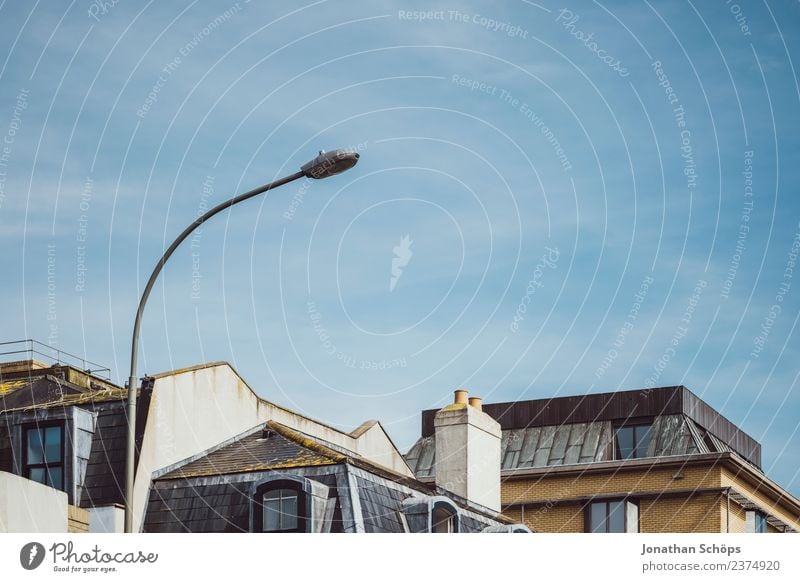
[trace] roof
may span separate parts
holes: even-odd
[[[160,483],[159,488],[171,482],[253,473],[275,470],[298,469],[337,465],[348,465],[366,473],[428,495],[446,494],[458,505],[475,513],[505,523],[505,519],[486,508],[444,491],[438,487],[390,470],[354,453],[340,449],[333,444],[290,428],[271,419],[264,424],[212,449],[197,457],[191,458],[153,478],[154,483]],[[376,491],[373,485],[358,493],[367,505],[378,507],[387,501],[396,502],[396,495],[385,491]],[[375,528],[389,530],[382,518],[376,516]]]
[[[290,428],[274,420],[268,420],[262,429],[252,430],[217,447],[211,449],[204,454],[158,476],[158,479],[171,479],[210,476],[322,465],[347,463],[401,482],[419,484],[416,480],[390,470],[363,457],[323,440]]]
[[[160,476],[162,480],[219,475],[301,467],[325,465],[341,463],[344,459],[344,455],[274,421],[269,421],[265,427],[227,445],[216,449],[197,459]]]
[[[600,421],[506,430],[502,431],[501,452],[501,469],[506,472],[521,469],[583,464],[614,460],[614,450],[611,421]],[[662,457],[710,452],[702,436],[702,431],[689,419],[681,415],[666,415],[654,419],[647,453],[647,457]],[[435,437],[423,437],[414,444],[406,456],[406,460],[418,478],[425,479],[435,477]]]
[[[58,364],[43,368],[28,362],[29,366],[0,373],[0,414],[4,413],[62,406],[78,405],[95,402],[119,401],[127,398],[127,390],[114,385],[107,381],[67,365]]]
[[[507,430],[601,422],[606,421],[613,424],[649,420],[659,416],[682,415],[692,420],[694,424],[759,468],[761,463],[761,447],[758,442],[707,404],[684,386],[673,386],[648,389],[643,389],[489,404],[483,404],[483,411],[500,423],[503,430]],[[424,410],[422,414],[422,437],[429,437],[434,435],[433,421],[437,410]]]

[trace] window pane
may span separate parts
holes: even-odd
[[[48,484],[57,489],[62,489],[62,471],[61,467],[49,469],[49,477]]]
[[[268,500],[266,494],[263,505],[263,531],[278,531],[280,528],[280,499],[272,499]]]
[[[45,483],[45,470],[42,468],[35,468],[30,470],[29,477],[31,480],[36,481],[40,483]]]
[[[274,489],[264,493],[263,498],[263,531],[283,531],[296,529],[299,523],[298,514],[298,495],[296,491],[291,489]]]
[[[37,428],[27,430],[27,464],[39,464],[43,463],[43,451],[44,447],[42,441],[42,431]]]
[[[767,533],[767,523],[766,516],[760,512],[756,512],[755,520],[756,524],[755,531],[758,533]]]
[[[617,430],[617,442],[619,453],[619,459],[626,459],[631,457],[634,449],[634,443],[633,438],[634,436],[632,427],[619,427]]]
[[[600,502],[591,504],[591,516],[590,531],[593,533],[606,531],[606,512],[607,504],[604,502]]]
[[[443,507],[435,507],[433,515],[433,533],[452,533],[454,530],[454,517],[450,510]]]
[[[48,463],[59,463],[61,460],[61,443],[62,429],[58,426],[54,426],[45,428],[45,458]]]
[[[625,522],[624,501],[614,501],[609,503],[608,532],[613,533],[625,533]]]
[[[279,489],[275,489],[266,492],[263,497],[265,500],[270,499],[280,499],[282,495],[282,493],[286,490]]]
[[[647,457],[647,454],[651,436],[651,431],[652,425],[642,425],[634,427],[635,435],[635,447],[634,458],[642,458]]]
[[[298,522],[297,514],[298,510],[298,500],[296,494],[293,492],[288,492],[291,496],[283,498],[282,505],[282,520],[281,529],[285,530],[297,528]]]

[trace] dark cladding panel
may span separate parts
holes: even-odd
[[[701,427],[712,433],[735,451],[757,467],[761,468],[761,445],[756,441],[686,388],[682,388],[683,392],[683,413],[694,421]]]
[[[504,430],[600,421],[623,421],[627,419],[637,419],[672,414],[680,414],[682,410],[682,387],[665,387],[659,388],[574,396],[483,405],[483,410],[498,421]],[[422,412],[422,436],[431,436],[435,433],[433,421],[437,410],[427,410]]]
[[[403,533],[405,530],[400,515],[402,511],[402,501],[409,495],[391,488],[392,484],[389,480],[380,484],[357,476],[356,480],[364,525],[366,533]]]
[[[203,480],[195,481],[182,480],[174,481],[156,482],[151,490],[143,531],[163,533],[180,532],[245,532],[249,530],[249,512],[251,500],[249,496],[250,482],[215,484],[203,484]]]
[[[96,405],[93,409],[98,415],[87,462],[83,486],[81,490],[80,505],[86,507],[109,505],[115,503],[124,503],[124,476],[127,435],[127,426],[124,401]]]

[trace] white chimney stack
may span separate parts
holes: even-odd
[[[483,412],[480,398],[468,398],[467,390],[456,390],[454,402],[437,412],[434,420],[435,436],[435,475],[436,485],[492,510],[500,512],[501,426],[492,418]]]

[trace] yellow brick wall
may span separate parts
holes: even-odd
[[[775,499],[764,491],[754,487],[745,481],[742,477],[738,476],[727,468],[723,468],[721,472],[721,482],[723,486],[731,486],[738,492],[744,495],[751,501],[766,512],[772,514],[791,526],[796,530],[800,530],[800,515],[791,513],[790,508],[778,503]]]
[[[714,492],[690,497],[679,497],[663,499],[648,499],[640,501],[640,532],[645,533],[718,533],[722,532],[720,521],[721,512],[720,495]]]
[[[85,509],[71,505],[68,505],[68,533],[88,533],[89,529],[89,512]]]
[[[746,512],[742,507],[732,501],[730,504],[730,533],[744,533],[746,526]],[[723,528],[725,525],[727,511],[723,515]]]
[[[687,467],[681,470],[682,479],[673,479],[677,469],[638,470],[603,474],[590,474],[577,471],[566,474],[555,473],[533,477],[504,480],[501,492],[503,506],[518,503],[539,503],[525,508],[524,517],[521,509],[508,510],[506,514],[537,532],[584,532],[583,502],[553,504],[548,502],[600,495],[636,496],[636,493],[650,493],[715,488],[731,486],[761,508],[800,530],[800,516],[792,514],[787,506],[779,503],[764,490],[753,487],[724,466]],[[671,498],[645,499],[640,500],[640,531],[644,533],[669,532],[724,532],[729,528],[732,533],[745,531],[745,511],[734,502],[730,502],[730,516],[724,493],[705,493]]]
[[[559,533],[584,533],[584,521],[582,507],[576,504],[547,506],[526,509],[523,516],[521,510],[510,510],[503,513],[518,523],[523,523],[536,532]]]
[[[625,496],[639,492],[655,492],[689,490],[720,487],[721,469],[712,467],[691,467],[680,470],[684,478],[673,479],[676,469],[641,470],[602,474],[585,474],[577,472],[566,475],[553,474],[548,476],[524,479],[504,480],[501,493],[503,504],[526,502],[541,502],[599,495],[616,495]],[[722,532],[722,507],[719,493],[701,495],[640,501],[640,531],[647,532]],[[524,520],[520,509],[510,510],[505,513],[513,519],[519,520],[535,531],[546,532],[584,532],[583,503],[530,506],[525,509]]]
[[[673,479],[676,469],[667,469],[649,470],[645,468],[639,470],[604,474],[585,474],[577,471],[564,475],[555,474],[540,477],[505,480],[501,490],[502,504],[522,502],[543,501],[601,494],[626,493],[630,491],[663,491],[715,487],[720,487],[720,469],[692,467],[682,469],[683,479]]]

